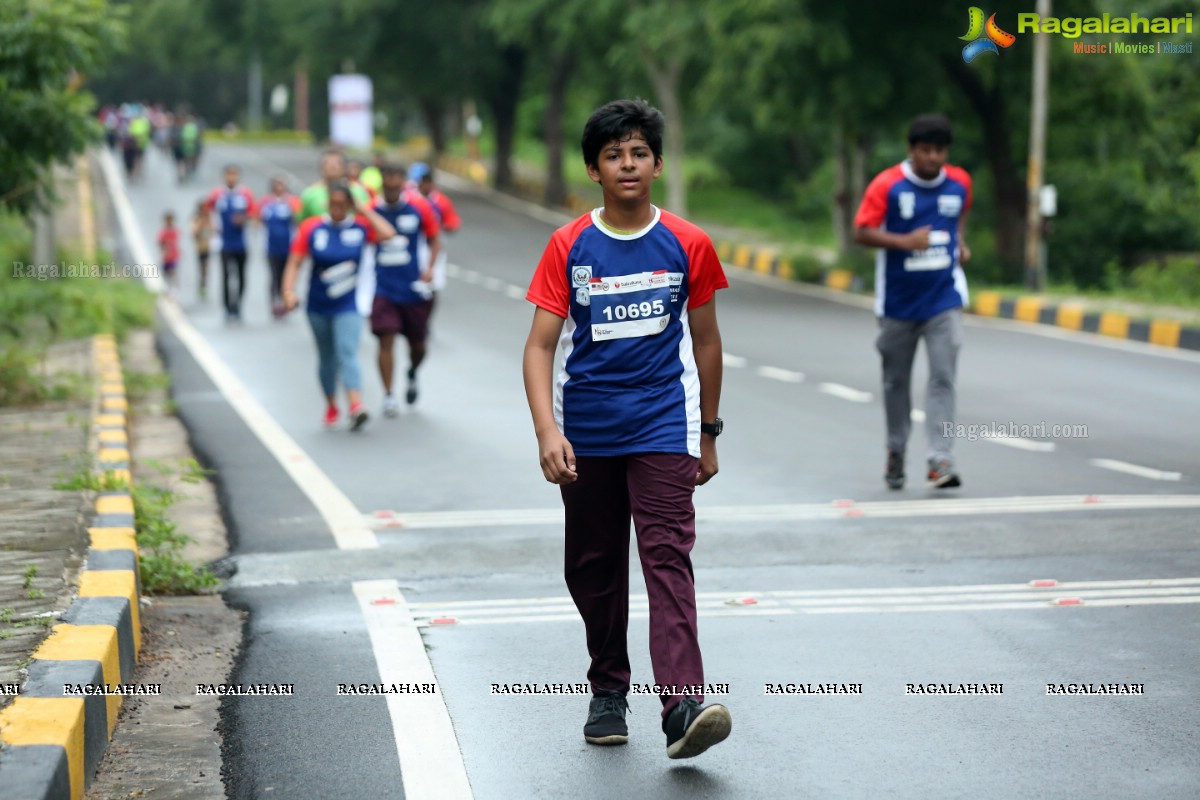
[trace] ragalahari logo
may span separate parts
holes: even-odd
[[[994,13],[988,17],[985,25],[983,9],[977,7],[969,7],[969,25],[967,33],[959,38],[970,43],[964,47],[962,54],[965,62],[969,63],[984,52],[991,52],[998,55],[1000,48],[1009,48],[1015,41],[1015,36],[1004,31],[997,25]]]

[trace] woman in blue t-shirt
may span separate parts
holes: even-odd
[[[355,306],[355,290],[363,254],[367,245],[390,239],[396,232],[391,224],[365,204],[357,204],[357,214],[350,213],[355,204],[346,183],[335,183],[329,187],[328,213],[304,220],[294,239],[284,273],[282,295],[286,310],[291,311],[300,304],[294,290],[301,263],[308,257],[312,265],[307,301],[308,317],[318,349],[318,374],[327,403],[324,421],[330,428],[339,421],[336,393],[339,374],[346,394],[352,431],[360,429],[369,418],[361,400],[361,370],[356,360],[363,319]]]

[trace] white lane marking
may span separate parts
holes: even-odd
[[[141,235],[131,204],[125,191],[118,188],[124,186],[115,159],[110,150],[102,147],[96,152],[120,227],[126,233],[131,256],[136,263],[144,265],[158,264],[158,260],[154,258]],[[143,276],[143,282],[147,289],[155,294],[162,294],[166,284],[160,275]]]
[[[910,419],[916,422],[923,423],[926,419],[926,413],[921,409],[915,408],[910,411]]]
[[[756,374],[762,377],[789,383],[798,383],[803,382],[804,378],[803,373],[788,370],[772,366],[761,366],[756,369]]]
[[[1048,442],[1015,437],[984,437],[983,440],[991,443],[1033,452],[1054,452],[1057,446],[1052,442]]]
[[[1069,495],[1064,496],[973,498],[944,498],[919,500],[817,503],[728,506],[697,506],[697,519],[699,523],[764,521],[804,521],[852,518],[903,518],[992,514],[1107,511],[1200,508],[1200,495]],[[400,530],[492,527],[563,524],[563,509],[555,508],[466,510],[439,512],[405,512],[381,511],[363,517],[363,524],[377,530]]]
[[[818,391],[852,402],[861,403],[869,403],[873,398],[873,393],[858,390],[840,384],[827,382],[818,384]]]
[[[396,741],[405,798],[434,798],[449,800],[473,797],[459,746],[448,711],[440,690],[431,694],[398,694],[385,696]],[[437,683],[417,625],[395,580],[354,581],[353,589],[364,617],[382,683]]]
[[[512,299],[521,301],[525,300],[526,294],[526,290],[519,286],[510,284],[505,287],[505,294]]]
[[[498,291],[502,289],[505,285],[503,281],[495,277],[489,276],[485,276],[482,280],[483,287],[489,290]]]
[[[475,270],[468,268],[463,268],[459,276],[463,281],[468,283],[477,284],[482,281],[483,277],[480,273]]]
[[[378,548],[378,540],[348,498],[265,410],[173,302],[160,299],[158,306],[165,319],[233,408],[285,469],[323,517],[340,549]],[[442,692],[433,695],[387,695],[405,787],[405,796],[418,800],[467,800],[473,797]],[[433,682],[433,667],[396,581],[363,581],[354,584],[380,672],[386,682]],[[134,257],[147,264],[148,247],[131,212],[119,220]],[[393,607],[388,615],[376,614],[369,598],[388,597]],[[115,205],[128,200],[118,183],[106,181]],[[398,699],[408,700],[401,710]]]
[[[1090,463],[1095,466],[1128,474],[1155,480],[1172,481],[1179,481],[1183,477],[1180,472],[1165,471],[1133,464],[1122,461],[1110,459],[1091,459]]]
[[[456,278],[460,276],[462,269],[459,265],[449,261],[446,265],[445,270],[447,276]]]
[[[1200,578],[1094,581],[1067,582],[1051,587],[1036,587],[1028,583],[933,587],[897,587],[854,589],[697,593],[697,613],[706,617],[795,615],[800,614],[867,613],[1058,608],[1060,599],[1067,598],[1078,601],[1061,607],[1200,603]],[[578,615],[569,597],[414,603],[411,607],[421,626],[432,626],[434,618],[449,618],[462,625],[578,621]],[[630,617],[648,618],[648,601],[645,594],[631,596]],[[754,598],[753,604],[730,607],[729,596]]]
[[[723,353],[722,356],[723,365],[727,367],[736,368],[742,368],[746,366],[748,362],[746,358],[727,353]]]

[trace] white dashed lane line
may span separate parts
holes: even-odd
[[[1180,481],[1183,475],[1178,472],[1160,470],[1113,459],[1093,459],[1089,462],[1095,466],[1106,469],[1155,480],[1168,481]]]
[[[505,287],[505,294],[510,298],[516,300],[525,300],[526,290],[519,286],[510,284]]]
[[[805,375],[802,373],[771,366],[761,366],[756,369],[756,374],[762,377],[787,383],[799,383],[803,382]]]
[[[746,358],[727,353],[722,354],[723,365],[732,368],[743,368],[747,365],[748,361]]]
[[[820,392],[855,403],[867,403],[871,402],[874,396],[869,392],[857,390],[850,387],[835,383],[824,382],[819,384],[817,388]]]
[[[1050,442],[1027,439],[1016,437],[987,437],[982,440],[992,443],[1031,452],[1054,452],[1056,449],[1056,444]]]

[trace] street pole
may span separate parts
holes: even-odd
[[[1026,238],[1025,245],[1025,280],[1027,288],[1036,291],[1043,291],[1046,281],[1046,275],[1040,259],[1042,221],[1040,205],[1040,196],[1044,179],[1043,166],[1045,151],[1045,139],[1048,81],[1048,51],[1049,35],[1045,33],[1035,33],[1034,38],[1031,112],[1027,177]],[[1043,20],[1051,14],[1051,0],[1038,0],[1036,9]]]
[[[256,51],[251,58],[248,79],[248,103],[247,126],[248,130],[257,131],[262,130],[262,96],[263,92],[262,77],[262,63],[260,55]]]

